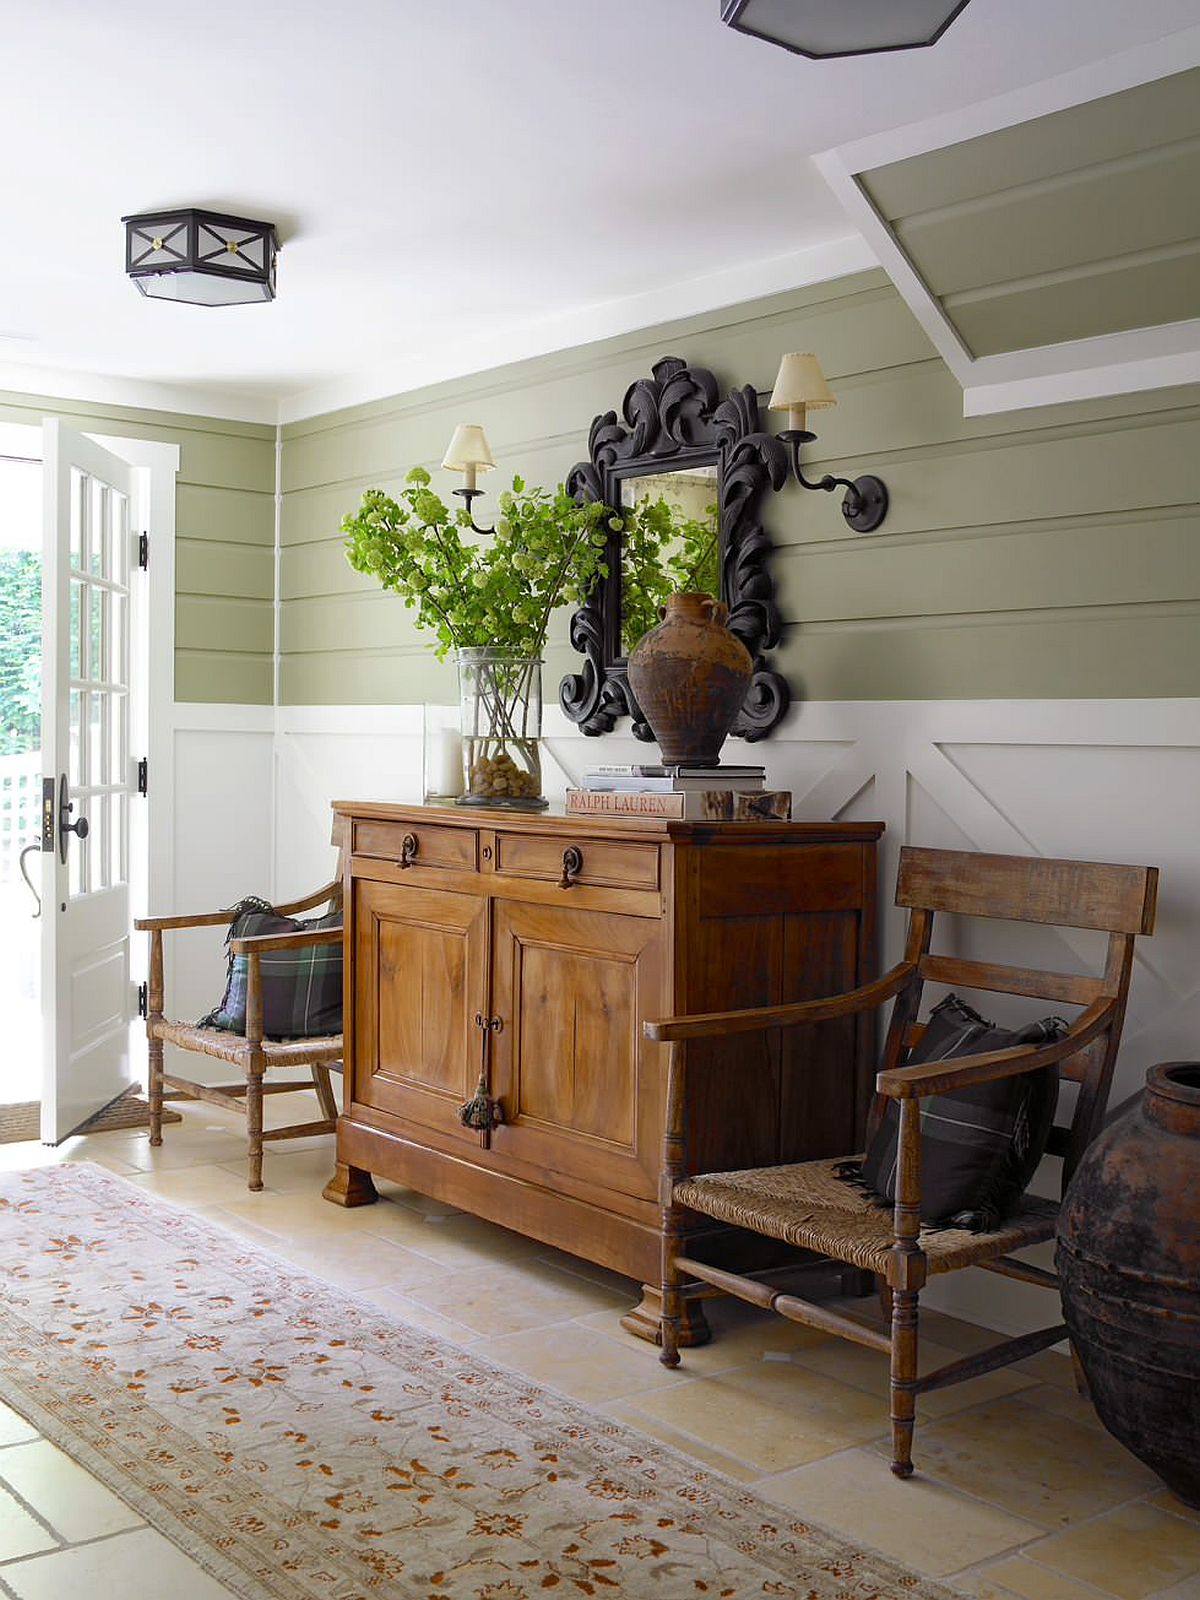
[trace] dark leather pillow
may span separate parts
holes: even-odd
[[[259,958],[263,1001],[263,1032],[268,1039],[334,1036],[342,1031],[343,991],[343,952],[340,944],[262,953]],[[238,938],[339,927],[343,924],[340,910],[306,922],[277,914],[267,902],[250,896],[235,906],[225,945]],[[199,1024],[245,1035],[249,957],[228,955],[225,991],[218,1007],[200,1019]]]
[[[960,1088],[921,1100],[922,1221],[981,1232],[995,1228],[1015,1207],[1044,1154],[1057,1102],[1059,1081],[1057,1064],[1031,1073]],[[1067,1023],[1052,1016],[1015,1031],[994,1026],[953,994],[934,1008],[921,1041],[910,1051],[906,1064],[939,1061],[1053,1040],[1066,1031]],[[900,1105],[890,1098],[860,1169],[849,1174],[882,1203],[895,1203]]]

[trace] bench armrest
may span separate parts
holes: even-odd
[[[232,908],[210,912],[175,916],[153,916],[136,918],[133,925],[137,931],[165,931],[193,927],[216,926],[231,924],[236,914]]]
[[[268,934],[241,938],[231,941],[230,948],[234,955],[260,954],[264,952],[299,949],[313,946],[341,944],[343,937],[343,928],[315,929],[279,934]]]
[[[1109,1028],[1117,1016],[1117,1000],[1111,997],[1094,1002],[1062,1037],[1044,1045],[1028,1044],[938,1063],[932,1062],[897,1068],[879,1073],[875,1081],[878,1092],[895,1099],[918,1098],[952,1089],[1023,1074],[1054,1064],[1076,1053]]]
[[[899,992],[918,970],[913,962],[902,962],[880,979],[839,995],[768,1008],[764,1007],[647,1021],[644,1025],[645,1038],[658,1042],[674,1042],[734,1035],[819,1022],[853,1015],[881,1004]]]

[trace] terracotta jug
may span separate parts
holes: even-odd
[[[676,593],[667,598],[662,622],[641,639],[628,660],[628,681],[659,745],[664,763],[717,766],[720,749],[744,702],[753,667],[751,656],[743,644],[725,626],[729,611],[723,603],[703,593]]]
[[[1200,1212],[1200,1062],[1172,1062],[1150,1068],[1144,1097],[1102,1132],[1084,1155],[1066,1194],[1059,1220],[1057,1260],[1066,1322],[1100,1418],[1111,1433],[1157,1473],[1184,1503],[1200,1507]]]

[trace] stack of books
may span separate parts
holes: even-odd
[[[648,816],[693,820],[789,820],[791,812],[791,792],[765,788],[765,768],[758,766],[691,767],[684,765],[600,765],[587,770],[580,787],[567,789],[566,808],[569,813]]]

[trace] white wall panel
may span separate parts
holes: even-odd
[[[1149,1064],[1200,1054],[1200,887],[1200,699],[1131,701],[835,702],[799,705],[771,741],[727,746],[730,759],[765,761],[771,785],[793,788],[797,818],[885,821],[881,875],[882,965],[899,957],[904,919],[890,904],[901,843],[1158,865],[1162,873],[1158,932],[1139,949],[1113,1104],[1138,1091]],[[420,706],[279,707],[270,726],[176,728],[175,740],[176,828],[175,904],[181,909],[229,903],[248,891],[286,897],[321,882],[332,864],[329,803],[336,798],[418,802],[422,794],[423,711]],[[926,1301],[1011,1331],[1038,1325],[1048,1314],[1048,1296],[1010,1281],[970,1271],[932,1285]],[[592,763],[645,760],[652,750],[621,733],[587,740],[552,707],[546,713],[543,774],[552,801]],[[1097,937],[1005,924],[971,952],[1076,970],[1096,957]],[[174,961],[175,1005],[197,1014],[216,999],[223,970],[219,936],[195,933],[186,965]],[[1058,1163],[1047,1161],[1037,1186],[1053,1193]]]

